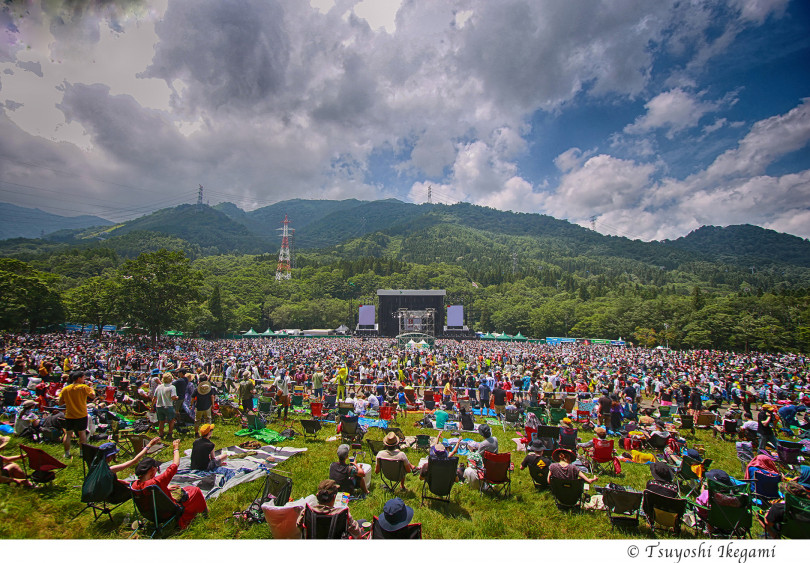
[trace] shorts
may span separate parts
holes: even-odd
[[[324,392],[323,389],[324,388],[313,389],[313,393],[315,397],[323,397]]]
[[[195,422],[199,422],[204,421],[210,423],[212,420],[211,412],[212,414],[212,409],[209,409],[203,410],[199,410],[201,409],[196,410],[195,418]]]
[[[157,417],[158,422],[167,422],[173,420],[175,416],[175,409],[171,406],[166,407],[156,407],[156,411]]]
[[[88,426],[88,418],[86,415],[85,417],[76,419],[72,419],[66,418],[63,424],[63,429],[70,431],[75,431],[77,432],[86,431]]]
[[[506,405],[494,405],[494,410],[496,414],[505,414],[506,409]]]

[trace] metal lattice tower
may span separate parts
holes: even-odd
[[[281,234],[282,240],[279,252],[279,259],[275,277],[278,281],[287,279],[291,279],[291,262],[290,239],[294,233],[294,229],[290,229],[288,216],[285,213],[285,218],[283,222],[283,227],[277,229],[282,231]]]

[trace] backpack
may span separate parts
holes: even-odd
[[[103,452],[99,452],[94,460],[86,477],[82,485],[81,501],[85,503],[106,501],[112,494],[115,482],[117,478],[108,465],[105,456]]]

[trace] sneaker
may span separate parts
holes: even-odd
[[[71,459],[72,456],[71,456],[70,452],[65,452],[63,456],[65,460],[66,459]]]

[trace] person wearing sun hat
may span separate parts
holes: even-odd
[[[160,438],[154,437],[131,460],[121,463],[113,464],[119,451],[117,445],[113,442],[108,442],[100,445],[98,450],[104,457],[111,471],[116,474],[136,465],[145,457],[149,449],[153,446],[160,443]],[[112,492],[106,501],[115,504],[119,504],[132,498],[129,483],[121,480],[116,480]]]
[[[199,430],[200,424],[212,423],[212,414],[213,400],[214,396],[212,392],[212,387],[206,375],[201,375],[199,384],[192,394],[192,404],[196,406],[195,421],[195,438],[199,438]]]
[[[553,452],[551,457],[553,462],[549,468],[548,479],[549,485],[553,479],[581,479],[589,484],[594,482],[598,479],[598,475],[590,478],[581,471],[578,466],[574,465],[577,458],[576,453],[570,450],[562,448],[558,448]]]
[[[210,438],[215,427],[213,424],[203,424],[200,428],[200,437],[193,442],[190,458],[190,470],[215,471],[228,457],[228,453],[223,453],[217,456],[214,454],[215,446]]]
[[[776,450],[778,443],[775,435],[776,421],[776,414],[774,405],[767,403],[763,404],[758,414],[758,427],[759,439],[758,450],[763,450],[769,442]]]
[[[387,532],[395,532],[409,525],[414,515],[414,510],[403,502],[398,496],[387,501],[383,508],[382,512],[377,518],[377,523],[380,528]]]
[[[389,432],[386,436],[383,441],[385,448],[377,453],[375,467],[375,474],[379,474],[381,470],[381,459],[396,461],[403,461],[405,466],[406,473],[414,471],[415,468],[408,459],[406,454],[398,449],[399,443],[399,437],[393,432]],[[405,490],[405,477],[404,475],[400,483],[402,490]]]

